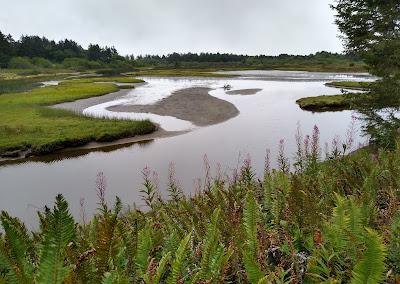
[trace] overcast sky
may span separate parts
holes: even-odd
[[[342,46],[334,23],[333,12],[329,9],[330,0],[162,0],[0,0],[0,30],[4,33],[10,33],[17,39],[23,34],[44,36],[57,40],[68,38],[75,40],[85,47],[90,43],[98,43],[102,45],[114,45],[121,54],[165,54],[173,52],[229,52],[243,54],[259,54],[276,55],[281,53],[298,54],[307,54],[323,50],[334,52],[342,52]]]

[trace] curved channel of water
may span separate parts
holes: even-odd
[[[340,90],[324,86],[325,82],[335,80],[374,80],[366,74],[354,74],[318,73],[271,71],[236,71],[231,73],[244,75],[240,78],[218,79],[172,78],[145,78],[148,84],[134,90],[121,100],[95,106],[85,110],[86,115],[103,115],[116,116],[123,115],[127,118],[137,118],[137,114],[115,113],[104,110],[108,106],[122,103],[133,104],[142,104],[153,103],[168,96],[175,90],[195,86],[205,86],[213,88],[210,95],[230,102],[236,106],[240,112],[238,116],[219,124],[206,127],[198,127],[188,133],[173,137],[156,139],[119,148],[111,147],[103,151],[79,151],[61,155],[55,155],[24,163],[4,165],[0,167],[0,209],[9,211],[12,215],[20,217],[30,224],[36,224],[36,210],[46,205],[51,205],[57,193],[62,193],[69,201],[73,214],[78,217],[81,212],[81,204],[84,199],[85,214],[90,214],[97,208],[97,199],[95,191],[95,179],[98,172],[103,172],[107,179],[107,199],[112,200],[117,194],[126,205],[142,204],[139,192],[142,181],[142,170],[146,165],[155,172],[162,191],[167,181],[168,167],[170,162],[174,162],[177,178],[187,194],[193,193],[199,178],[204,179],[203,164],[205,154],[210,162],[213,173],[217,170],[228,175],[248,153],[251,157],[254,168],[258,174],[262,173],[266,149],[270,149],[274,164],[279,140],[284,138],[287,153],[291,157],[295,150],[295,132],[299,121],[304,134],[310,134],[315,124],[319,127],[322,149],[325,142],[330,143],[334,137],[339,136],[345,140],[354,113],[350,111],[315,113],[303,111],[294,102],[301,97],[337,94]],[[140,118],[150,118],[160,123],[165,128],[172,130],[194,128],[190,122],[148,114],[140,114]],[[227,84],[231,85],[233,90],[258,88],[262,90],[254,95],[228,95],[222,87]],[[354,137],[355,145],[365,140],[358,131]],[[356,121],[357,129],[360,122]]]

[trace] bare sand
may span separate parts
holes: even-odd
[[[239,114],[238,110],[232,103],[213,97],[207,93],[212,89],[201,87],[195,87],[176,91],[170,96],[154,104],[148,105],[120,105],[109,107],[108,110],[116,112],[127,112],[150,113],[166,116],[172,116],[180,119],[189,121],[198,126],[205,126],[219,123],[227,120]]]
[[[225,92],[230,95],[253,95],[263,90],[261,89],[253,88],[255,89],[244,89],[229,91]]]

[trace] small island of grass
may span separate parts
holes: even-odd
[[[359,93],[347,93],[342,90],[342,94],[334,95],[325,95],[313,97],[307,97],[299,99],[295,102],[300,106],[301,109],[315,112],[332,111],[336,111],[356,109],[367,106],[375,101],[373,99],[368,91],[371,89],[373,82],[340,81],[333,81],[325,84],[326,86],[331,87],[344,89],[365,91],[367,92]]]
[[[325,95],[313,97],[307,97],[299,99],[296,102],[301,109],[315,112],[332,111],[350,110],[359,108],[368,104],[370,100],[369,94],[364,93],[360,94],[352,93],[346,93],[348,94],[334,95]]]
[[[326,86],[331,87],[347,89],[354,90],[360,90],[365,91],[370,90],[372,83],[373,82],[369,82],[345,81],[332,81],[334,82],[329,82],[325,84]]]

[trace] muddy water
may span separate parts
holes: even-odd
[[[97,197],[94,189],[96,174],[101,170],[107,178],[107,198],[112,201],[116,194],[122,199],[125,205],[142,204],[139,192],[142,180],[142,170],[146,165],[157,173],[161,191],[167,182],[168,164],[174,161],[177,177],[185,192],[189,194],[194,192],[198,178],[204,179],[203,159],[206,154],[214,172],[220,164],[221,172],[229,174],[247,154],[251,155],[253,166],[259,175],[262,171],[266,149],[270,149],[271,155],[275,161],[279,139],[285,139],[288,156],[295,151],[295,132],[299,121],[304,134],[310,134],[314,125],[320,128],[322,149],[325,142],[330,142],[337,135],[345,139],[348,127],[352,120],[352,111],[320,113],[303,112],[294,102],[301,97],[310,96],[337,94],[340,90],[324,86],[325,82],[335,80],[371,80],[366,74],[355,75],[345,74],[265,71],[245,71],[240,73],[244,77],[225,79],[162,78],[145,78],[148,83],[146,88],[134,90],[124,102],[141,100],[148,104],[171,94],[174,90],[194,86],[207,86],[213,88],[209,95],[229,101],[237,107],[240,112],[238,116],[217,125],[195,128],[190,132],[177,136],[151,140],[122,147],[110,147],[92,152],[83,150],[61,155],[53,155],[20,163],[0,166],[0,209],[22,218],[30,224],[37,223],[36,210],[46,205],[51,205],[57,193],[61,193],[68,199],[74,216],[79,217],[81,212],[80,201],[84,200],[84,211],[89,216],[97,207]],[[229,95],[222,87],[228,84],[232,86],[232,91],[244,89],[262,89],[253,95]],[[97,115],[107,107],[118,103],[112,102],[88,110]],[[366,140],[357,132],[355,136],[355,145]],[[191,125],[179,120],[179,126]],[[360,122],[356,121],[357,129]]]

